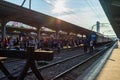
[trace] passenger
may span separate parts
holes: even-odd
[[[58,53],[60,53],[61,45],[62,44],[61,41],[58,41],[57,46],[58,49]]]
[[[13,46],[13,40],[11,36],[9,39],[9,48],[11,49]]]
[[[35,49],[38,49],[38,43],[39,43],[37,38],[35,38]]]
[[[90,43],[90,53],[93,52],[93,40],[91,40]]]
[[[4,42],[5,44],[4,43],[4,48],[7,48],[9,41],[8,43],[8,38],[5,38]],[[2,46],[2,45],[1,44],[1,46]]]
[[[25,44],[26,48],[25,46],[26,49],[29,45],[29,38],[27,37],[25,41],[26,46]]]
[[[88,43],[88,39],[85,39],[83,43],[84,43],[84,52],[87,53]]]

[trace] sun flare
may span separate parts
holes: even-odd
[[[61,0],[57,0],[55,3],[54,10],[53,8],[53,13],[61,14],[67,11],[68,11],[66,7],[65,6],[65,1]]]

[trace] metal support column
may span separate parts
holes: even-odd
[[[3,19],[1,23],[2,29],[2,37],[1,46],[3,49],[4,45],[4,41],[6,37],[6,25],[5,27],[6,23],[4,19]]]
[[[31,0],[29,0],[29,9],[31,9]]]
[[[40,48],[41,44],[40,39],[41,41],[41,35],[40,28],[37,28],[37,32],[38,42],[38,48]]]
[[[35,64],[35,60],[33,56],[34,52],[34,47],[28,47],[27,50],[27,52],[29,55],[25,66],[17,80],[24,80],[24,79],[27,74],[28,69],[31,68],[31,69],[38,79],[39,80],[44,80],[40,73],[37,69],[36,65]]]

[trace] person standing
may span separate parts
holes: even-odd
[[[84,52],[87,53],[88,43],[88,39],[86,39],[82,42],[84,43]]]
[[[93,40],[91,40],[90,43],[90,53],[93,52]]]
[[[59,53],[60,53],[61,45],[62,45],[60,39],[57,44],[58,52]]]
[[[9,39],[9,48],[11,49],[13,46],[13,40],[11,36]]]

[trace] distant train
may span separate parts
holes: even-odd
[[[96,43],[104,43],[113,41],[112,38],[106,37],[102,34],[94,32],[93,32],[88,36],[89,40],[92,40]]]

